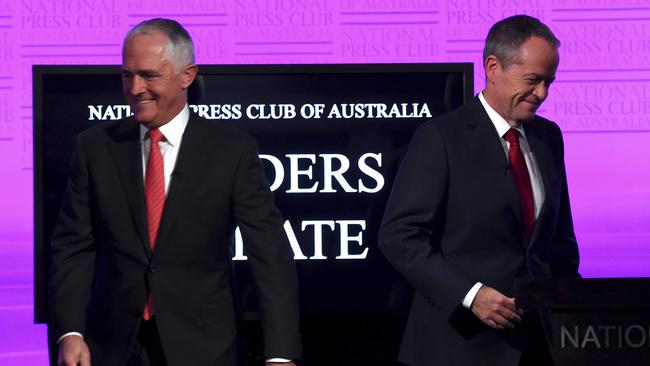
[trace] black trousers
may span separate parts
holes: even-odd
[[[136,339],[132,347],[126,366],[167,366],[167,364],[154,317],[149,320],[147,321],[142,320],[138,332]]]

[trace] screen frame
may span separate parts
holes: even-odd
[[[47,276],[46,245],[44,241],[43,224],[43,139],[43,79],[49,75],[63,75],[67,74],[82,77],[86,75],[121,75],[121,66],[117,65],[33,65],[32,71],[33,79],[33,119],[34,200],[34,323],[47,323]],[[410,64],[300,64],[272,65],[199,65],[198,75],[256,75],[273,74],[277,75],[290,74],[358,74],[381,73],[461,73],[463,78],[463,103],[469,101],[474,95],[474,76],[473,63],[414,63]],[[190,93],[197,92],[196,87],[200,89],[201,79],[190,86]]]

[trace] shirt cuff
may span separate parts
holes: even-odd
[[[69,336],[74,335],[81,337],[83,340],[83,335],[81,333],[77,332],[69,332],[64,334],[57,340],[57,344],[59,344],[64,338]]]
[[[265,360],[266,363],[274,362],[279,363],[287,363],[292,362],[291,360],[282,358],[270,358]]]
[[[475,298],[478,292],[483,285],[481,282],[477,282],[468,292],[464,298],[462,302],[462,304],[465,308],[470,309]]]

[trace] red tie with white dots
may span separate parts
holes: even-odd
[[[164,164],[162,155],[158,143],[164,139],[163,135],[157,128],[149,130],[148,135],[151,142],[145,177],[144,187],[150,250],[154,251],[164,205],[165,198]],[[153,305],[151,297],[151,293],[148,293],[147,299],[143,313],[143,318],[148,321],[153,315]]]

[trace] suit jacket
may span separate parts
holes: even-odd
[[[155,251],[150,251],[144,200],[139,125],[133,118],[92,127],[79,135],[61,211],[52,240],[51,314],[49,323],[57,337],[69,331],[82,332],[90,348],[93,365],[120,365],[125,363],[137,332],[148,290],[153,298],[156,320],[166,358],[170,365],[231,365],[235,363],[236,322],[231,285],[231,239],[236,224],[241,229],[259,298],[266,356],[295,359],[300,357],[297,285],[295,267],[280,215],[268,186],[253,137],[227,125],[202,119],[192,114],[186,128],[166,199]]]
[[[526,135],[539,167],[544,187],[545,199],[531,237],[528,241],[523,233],[520,203],[499,136],[477,96],[461,108],[421,125],[414,135],[397,177],[382,223],[379,247],[388,259],[416,290],[400,353],[400,361],[410,365],[517,365],[521,353],[524,331],[520,325],[513,331],[495,331],[488,328],[469,310],[461,306],[462,300],[472,286],[479,281],[498,290],[507,296],[513,296],[514,279],[534,279],[578,276],[578,253],[571,217],[564,164],[562,136],[558,126],[539,116],[524,124]]]

